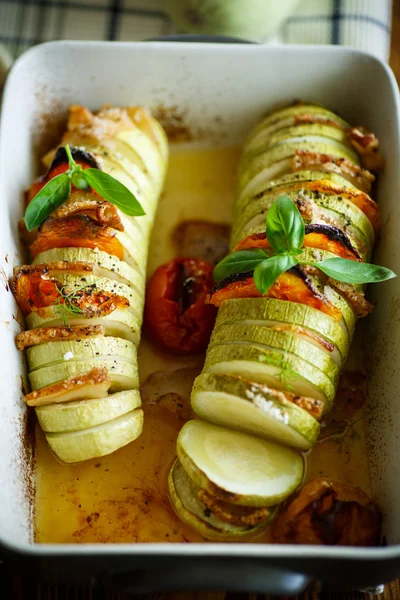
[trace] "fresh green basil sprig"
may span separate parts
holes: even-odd
[[[27,230],[31,231],[40,225],[51,213],[68,200],[71,192],[71,184],[82,190],[88,190],[92,188],[103,198],[112,203],[124,213],[130,216],[143,216],[145,213],[140,203],[131,191],[116,179],[101,170],[94,168],[85,169],[74,161],[69,145],[64,146],[68,158],[69,168],[65,173],[60,174],[49,180],[46,184],[36,195],[29,204],[25,213],[25,223]]]
[[[261,294],[265,295],[278,277],[285,272],[296,265],[313,265],[330,277],[339,281],[351,284],[361,284],[384,281],[396,277],[394,272],[384,267],[337,257],[324,260],[317,262],[303,261],[298,258],[301,253],[305,235],[305,229],[303,220],[296,206],[287,195],[282,195],[273,202],[267,213],[266,220],[266,237],[275,254],[269,257],[264,250],[258,248],[234,252],[227,256],[217,264],[214,270],[214,280],[218,282],[234,274],[254,271],[254,283]]]

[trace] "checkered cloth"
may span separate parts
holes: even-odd
[[[9,55],[9,60],[15,58],[30,46],[42,42],[58,39],[110,40],[141,40],[175,33],[174,23],[163,12],[163,0],[0,0],[0,41]],[[330,44],[341,44],[353,46],[373,53],[386,61],[389,52],[391,13],[391,0],[303,0],[293,14],[288,18],[281,31],[267,42]]]

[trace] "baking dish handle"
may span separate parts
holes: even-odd
[[[172,565],[170,562],[162,566],[156,564],[150,569],[140,569],[133,571],[120,572],[111,576],[111,584],[113,588],[121,589],[126,593],[135,594],[162,591],[166,592],[177,591],[220,591],[271,594],[276,595],[297,595],[304,591],[311,581],[307,576],[267,564],[263,561],[251,560],[243,564],[243,560],[237,562],[230,557],[223,560],[203,562],[200,557],[181,560],[177,557]]]

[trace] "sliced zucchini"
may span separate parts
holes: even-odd
[[[196,414],[202,419],[229,428],[258,436],[267,439],[271,439],[298,450],[307,451],[314,445],[318,437],[320,428],[318,421],[307,412],[286,398],[282,393],[262,385],[256,384],[241,377],[222,374],[204,373],[196,378],[191,397],[191,405]]]
[[[146,170],[156,185],[157,194],[160,191],[163,183],[166,164],[156,144],[138,128],[128,130],[118,133],[116,137],[124,142],[139,154],[144,164]]]
[[[46,438],[51,448],[60,460],[66,463],[73,463],[107,455],[130,443],[138,438],[142,431],[143,425],[143,411],[139,408],[115,419],[88,429],[83,429],[79,431],[56,433],[47,433]]]
[[[335,386],[337,385],[339,376],[339,370],[337,366],[327,353],[316,346],[303,339],[299,339],[290,331],[277,331],[272,329],[267,326],[240,324],[227,324],[219,327],[212,334],[209,346],[209,350],[218,346],[233,343],[241,344],[246,343],[253,344],[266,350],[276,350],[289,353],[298,357],[314,366],[326,374]]]
[[[99,317],[88,318],[81,316],[68,315],[68,327],[80,326],[101,325],[105,327],[105,335],[119,337],[130,341],[137,345],[139,344],[141,331],[141,325],[142,319],[133,314],[129,309],[126,308],[122,309],[117,309],[106,315]],[[28,328],[31,329],[42,327],[61,327],[65,325],[59,314],[55,312],[55,308],[51,306],[29,314],[25,319]]]
[[[115,137],[103,140],[102,141],[102,147],[116,157],[116,161],[119,162],[119,157],[121,157],[124,162],[124,166],[129,164],[129,175],[133,178],[144,195],[149,198],[149,201],[154,203],[157,198],[157,188],[149,174],[143,161],[137,152],[120,139]],[[102,153],[101,148],[98,153]]]
[[[297,325],[321,336],[336,347],[340,355],[339,366],[346,360],[349,348],[349,342],[348,337],[338,323],[328,315],[314,308],[303,304],[269,298],[257,298],[241,299],[226,300],[219,309],[214,331],[225,324],[242,322],[249,325],[278,323]]]
[[[124,231],[118,231],[115,236],[121,244],[124,250],[124,254],[123,258],[130,266],[138,269],[144,275],[146,271],[147,255],[145,256],[146,243],[134,239]]]
[[[124,177],[128,177],[131,182],[132,187],[130,189],[147,213],[153,214],[155,209],[156,201],[156,196],[154,191],[154,187],[149,177],[145,174],[143,164],[140,168],[140,160],[136,156],[136,163],[129,159],[126,154],[117,150],[115,140],[106,140],[101,144],[97,144],[89,149],[102,167],[102,169],[114,177],[118,178],[118,173],[122,170]]]
[[[127,390],[101,398],[82,400],[65,403],[41,406],[36,408],[36,413],[41,428],[46,432],[61,432],[76,431],[93,427],[112,420],[141,406],[140,390]]]
[[[288,143],[302,139],[309,141],[319,141],[327,143],[337,142],[342,146],[346,147],[348,151],[354,153],[353,147],[349,144],[346,131],[332,125],[320,123],[309,123],[305,124],[292,125],[288,127],[281,128],[277,131],[272,131],[266,136],[245,145],[243,153],[243,164],[252,157],[257,155],[279,144]]]
[[[338,186],[346,188],[354,188],[355,186],[342,176],[338,174],[326,171],[310,170],[304,170],[302,171],[291,172],[275,179],[264,183],[255,192],[252,196],[244,197],[234,203],[234,214],[245,209],[248,203],[253,201],[260,197],[264,196],[269,193],[284,189],[298,183],[303,182],[322,181],[320,182],[328,181]]]
[[[253,186],[259,183],[256,177],[278,162],[291,157],[295,154],[296,150],[306,150],[306,151],[323,153],[350,160],[354,165],[359,165],[359,160],[353,151],[338,142],[321,138],[310,136],[305,136],[292,141],[280,144],[267,150],[261,154],[248,159],[244,153],[240,162],[239,169],[239,189],[244,194],[249,192],[246,187],[251,181]],[[265,181],[273,178],[264,173]]]
[[[42,344],[33,346],[27,349],[27,356],[30,373],[31,372],[43,366],[48,366],[57,364],[61,362],[95,358],[98,356],[106,356],[110,357],[117,356],[133,362],[137,358],[136,348],[132,342],[116,337],[107,337],[99,336],[97,337],[89,337],[76,340],[52,341]]]
[[[102,251],[85,248],[57,248],[45,251],[37,255],[32,264],[50,263],[59,261],[78,262],[86,262],[94,265],[94,275],[98,277],[112,279],[141,291],[144,289],[144,275],[135,268],[131,267],[123,260],[121,260],[114,256]]]
[[[272,111],[261,120],[253,129],[250,133],[245,143],[246,148],[258,134],[265,131],[268,133],[270,129],[274,130],[274,128],[278,129],[288,121],[293,122],[296,116],[301,115],[310,115],[324,118],[333,121],[344,129],[350,128],[350,125],[333,112],[317,104],[301,103],[297,103],[297,104]]]
[[[286,390],[323,401],[327,411],[330,410],[335,394],[335,387],[330,379],[326,375],[306,361],[284,351],[269,350],[250,343],[235,344],[231,343],[214,347],[207,352],[204,368],[204,372],[238,375],[261,384],[265,384],[273,388]]]
[[[139,385],[138,370],[136,360],[134,363],[120,357],[114,357],[112,358],[99,356],[91,359],[65,362],[56,365],[43,367],[29,373],[29,378],[32,390],[37,390],[68,378],[87,373],[94,368],[107,368],[111,380],[110,392],[117,392],[130,389],[137,389]]]
[[[207,539],[223,541],[228,541],[240,537],[249,536],[257,532],[269,522],[276,511],[270,511],[271,516],[265,522],[253,527],[228,523],[220,519],[211,512],[207,508],[200,500],[198,495],[201,488],[194,483],[186,473],[179,461],[180,460],[176,460],[171,469],[168,478],[168,487],[169,495],[172,505],[180,519],[185,523],[198,531],[201,535]]]
[[[251,134],[244,147],[248,151],[252,151],[261,148],[268,142],[271,137],[276,135],[289,129],[294,129],[300,127],[304,127],[305,123],[296,121],[296,116],[292,115],[285,118],[275,119],[274,122],[261,129],[253,135]],[[318,114],[314,116],[321,119],[319,124],[326,127],[336,128],[342,135],[346,135],[346,131],[349,126],[343,126],[343,122],[338,118],[333,116],[330,118],[325,115]],[[306,113],[298,113],[298,117],[305,116]],[[314,125],[319,123],[310,123],[307,125]]]
[[[290,448],[240,432],[236,432],[199,420],[192,420],[185,424],[178,435],[177,444],[177,452],[178,458],[187,474],[197,485],[211,494],[227,502],[244,506],[272,506],[282,501],[297,489],[303,479],[304,467],[302,455]]]

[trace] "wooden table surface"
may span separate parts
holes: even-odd
[[[142,595],[138,596],[126,595],[116,591],[98,588],[69,586],[44,585],[37,583],[27,582],[22,576],[12,579],[8,578],[3,572],[0,576],[0,600],[28,600],[32,599],[41,600],[133,600],[134,598],[144,600],[269,600],[270,596],[251,594],[237,594],[221,592],[190,592],[163,594],[156,594],[147,597]],[[320,588],[317,583],[312,585],[309,591],[297,597],[297,600],[363,600],[367,598],[385,600],[400,600],[400,579],[385,586],[384,594],[379,596],[366,596],[362,593],[343,590],[339,592]],[[393,0],[392,38],[390,64],[396,76],[398,82],[400,83],[400,0]],[[289,600],[288,597],[275,597],[276,600]]]

